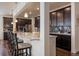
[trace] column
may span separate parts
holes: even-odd
[[[3,26],[3,16],[0,16],[0,40],[3,40],[4,38]]]
[[[75,2],[72,2],[71,5],[71,52],[73,53],[77,53],[79,50],[79,10],[78,6],[79,8],[79,3]]]
[[[16,31],[16,17],[13,17],[13,33],[17,32]]]
[[[71,4],[71,53],[76,53],[76,18],[75,7],[75,3],[73,1]]]
[[[32,32],[35,32],[35,19],[33,18],[31,18],[32,22]]]
[[[41,2],[40,5],[40,47],[41,53],[40,51],[41,55],[48,55],[46,56],[50,55],[49,44],[49,3],[45,2]]]

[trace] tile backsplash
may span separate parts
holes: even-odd
[[[69,26],[50,26],[50,32],[55,32],[66,33],[71,33],[71,27]]]

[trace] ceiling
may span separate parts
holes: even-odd
[[[25,10],[21,13],[19,13],[21,14],[17,16],[20,17],[24,17],[24,15],[26,12],[29,16],[29,18],[34,17],[38,15],[39,15],[39,10],[36,9],[39,8],[40,4],[41,3],[35,2],[33,3],[30,4],[32,5],[27,6]],[[30,14],[31,11],[32,14]]]
[[[19,15],[17,16],[20,17],[24,17],[24,15],[26,12],[29,16],[29,18],[37,16],[40,14],[40,11],[36,9],[40,7],[40,3],[38,2],[33,2],[30,6],[26,6],[28,7]],[[54,9],[58,8],[62,6],[67,5],[70,3],[68,2],[50,2],[49,5],[50,3],[49,8],[50,6],[50,11]],[[28,14],[31,12],[33,14]]]
[[[14,8],[16,7],[17,3],[17,2],[0,2],[0,16],[11,16]],[[29,18],[37,16],[40,14],[39,10],[36,9],[40,7],[40,3],[38,2],[33,2],[30,6],[26,6],[28,7],[23,11],[21,11],[23,12],[19,14],[18,17],[24,17],[25,12],[27,12],[29,15]],[[57,8],[61,6],[69,4],[69,2],[50,2],[50,10]],[[29,14],[31,12],[33,14]],[[18,3],[19,3],[20,2],[18,2]]]
[[[70,2],[53,2],[55,3],[50,2],[50,11],[54,9],[56,9],[63,6],[70,4]]]
[[[15,7],[17,3],[15,2],[0,2],[0,16],[11,16],[13,11],[13,10]]]

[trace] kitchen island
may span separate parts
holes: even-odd
[[[28,32],[17,32],[17,37],[21,39],[25,42],[31,43],[30,42],[30,41],[35,40],[40,40],[40,36],[39,32],[32,32],[34,33]]]
[[[34,33],[28,32],[17,32],[17,36],[18,38],[23,40],[25,44],[26,43],[30,43],[32,46],[32,56],[41,56],[40,50],[41,52],[41,47],[42,41],[40,39],[40,33],[38,32],[32,32]],[[50,46],[49,44],[50,50],[50,54],[51,56],[55,56],[56,54],[56,36],[53,36],[49,35],[49,42]],[[47,44],[48,44],[48,43],[47,42]]]

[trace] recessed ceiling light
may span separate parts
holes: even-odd
[[[67,11],[68,11],[71,9],[69,8],[64,9]]]
[[[28,18],[28,14],[26,13],[25,12],[24,17]]]
[[[36,9],[39,10],[39,8]]]
[[[52,13],[53,15],[57,13],[55,12]]]

